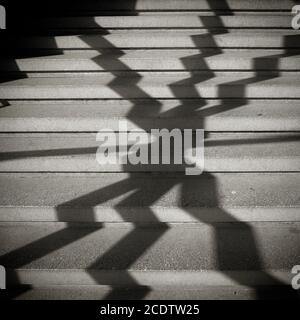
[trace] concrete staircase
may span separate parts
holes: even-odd
[[[1,55],[0,112],[0,264],[6,267],[8,276],[8,298],[23,299],[237,299],[298,298],[300,293],[291,288],[291,268],[300,262],[300,32],[291,28],[291,8],[298,2],[290,0],[124,0],[88,1],[58,2],[60,7],[42,2],[21,30],[11,23],[11,29],[1,35],[4,45]],[[96,161],[96,133],[103,128],[118,129],[118,120],[127,120],[130,128],[149,130],[155,128],[206,129],[205,172],[199,176],[185,176],[185,166],[148,165],[130,166],[100,166]]]

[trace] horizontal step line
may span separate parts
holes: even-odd
[[[68,227],[83,227],[87,225],[93,226],[110,227],[126,226],[133,227],[153,227],[167,224],[170,227],[207,224],[229,223],[237,225],[246,222],[257,223],[300,222],[299,207],[261,206],[235,207],[217,205],[206,209],[205,205],[189,207],[175,206],[162,207],[154,205],[144,207],[140,206],[116,207],[107,205],[85,206],[22,206],[1,206],[0,211],[1,217],[0,222],[1,226],[9,223],[28,224],[33,223],[37,225],[50,222],[62,224]],[[158,221],[154,221],[147,215],[149,208],[155,216]],[[93,210],[93,222],[89,216],[89,210]],[[63,213],[63,217],[58,217],[58,210]],[[122,211],[123,217],[119,215]]]
[[[134,101],[153,101],[153,98],[132,98],[128,99],[124,98],[83,98],[73,99],[67,98],[51,99],[47,98],[43,99],[39,98],[29,99],[31,98],[25,99],[19,98],[21,99],[1,99],[1,103],[6,101],[17,102],[23,102],[21,101],[30,102],[35,102],[39,101],[44,102],[53,102],[72,101],[76,102],[85,101],[121,101],[129,101],[127,100]],[[284,101],[288,100],[293,101],[300,101],[300,98],[287,97],[275,98],[271,97],[267,98],[259,98],[254,97],[250,98],[247,98],[247,100],[260,101]],[[158,100],[164,100],[177,101],[184,100],[197,101],[210,100],[214,100],[218,99],[218,98],[182,98],[182,99],[174,97],[175,98],[165,98],[163,97]],[[241,100],[241,98],[231,97],[232,98],[228,97],[224,98],[219,98],[221,100],[224,101],[237,100]]]
[[[230,69],[232,70],[224,69],[209,69],[211,68],[201,69],[202,68],[197,69],[193,68],[193,69],[186,68],[176,69],[129,69],[131,70],[123,69],[114,69],[94,70],[32,70],[22,70],[18,71],[10,70],[1,70],[1,76],[0,81],[9,79],[5,77],[16,75],[22,76],[25,71],[27,75],[28,74],[76,74],[80,75],[89,74],[99,74],[117,72],[130,76],[132,74],[136,75],[136,72],[155,73],[161,73],[162,75],[165,73],[176,73],[190,71],[209,72],[213,71],[217,72],[232,73],[237,72],[248,73],[252,71],[257,73],[262,72],[269,72],[269,74],[276,73],[276,75],[281,72],[294,73],[300,73],[300,68],[292,70],[290,69]]]
[[[286,49],[289,54],[289,50],[300,51],[299,47],[289,47],[287,48],[283,46],[275,47],[262,47],[264,46],[259,47],[251,46],[247,47],[229,46],[219,46],[183,47],[178,47],[174,46],[170,47],[157,47],[159,46],[151,47],[134,47],[130,48],[126,47],[118,47],[112,48],[99,48],[99,51],[104,52],[112,52],[117,51],[118,53],[121,49],[123,51],[132,50],[144,50],[142,51],[151,50],[176,50],[193,49],[197,50],[208,49],[220,49],[245,50],[243,51],[249,50],[282,50]],[[7,57],[7,53],[13,54],[17,51],[19,55],[23,52],[29,52],[32,54],[39,52],[50,52],[73,51],[97,51],[97,48],[74,48],[76,47],[71,48],[67,47],[68,48],[15,48],[11,49],[9,48],[5,50],[5,55],[2,50],[1,56]]]
[[[189,12],[199,11],[200,12],[226,12],[230,13],[237,12],[272,12],[270,13],[277,12],[290,12],[290,7],[286,7],[288,8],[272,9],[265,9],[267,8],[261,9],[242,9],[236,8],[222,9],[217,8],[207,9],[155,9],[143,9],[125,10],[119,9],[115,11],[109,10],[101,10],[101,12],[107,12],[105,11],[114,12],[125,12],[123,11],[132,12],[180,12],[184,11]]]
[[[282,31],[283,30],[291,30],[291,26],[279,27],[270,26],[268,27],[235,27],[231,26],[217,27],[179,27],[181,26],[175,27],[109,27],[109,28],[98,26],[100,27],[79,27],[81,28],[73,27],[49,28],[44,28],[48,32],[43,34],[44,26],[39,30],[29,28],[21,30],[18,30],[18,33],[15,33],[19,36],[26,35],[48,35],[52,32],[59,31],[82,31],[86,30],[91,31],[104,30],[109,32],[109,30],[116,31],[120,30],[124,31],[128,30],[132,31],[133,30],[139,31],[148,30],[159,30],[163,31],[166,30],[174,30],[172,31],[181,30],[200,30],[217,31],[240,30],[270,30],[274,31],[278,30]],[[14,35],[14,29],[10,29],[9,34]],[[26,33],[32,30],[35,30],[35,33]]]
[[[211,270],[189,271],[174,271],[176,270],[165,271],[153,270],[137,271],[119,270],[121,271],[99,270],[86,270],[64,269],[58,270],[51,269],[47,270],[43,269],[37,270],[20,268],[15,270],[7,269],[8,285],[16,284],[32,284],[40,287],[43,284],[52,285],[56,284],[61,285],[77,285],[81,284],[98,285],[112,285],[119,286],[130,285],[134,282],[139,285],[153,286],[172,285],[176,284],[181,287],[194,287],[206,285],[211,287],[216,286],[239,286],[242,282],[244,286],[263,285],[278,285],[278,283],[285,284],[290,286],[290,270],[282,271],[283,270],[251,271],[215,271]],[[18,279],[17,283],[15,279]]]

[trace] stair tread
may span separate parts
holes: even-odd
[[[84,34],[52,36],[11,36],[6,39],[8,48],[27,48],[36,49],[40,48],[63,49],[111,49],[132,48],[198,48],[205,47],[220,48],[224,47],[255,48],[299,48],[300,44],[299,39],[300,32],[296,30],[264,30],[259,32],[256,30],[231,30],[229,31],[225,29],[215,33],[205,29],[195,30],[129,30],[105,30],[96,34]]]
[[[102,73],[101,75],[79,76],[66,77],[66,75],[47,77],[37,77],[14,80],[1,83],[0,88],[0,94],[3,99],[51,99],[55,98],[66,99],[101,99],[118,98],[116,99],[147,98],[151,99],[160,98],[271,98],[300,98],[299,83],[300,79],[297,73],[279,76],[273,73],[265,74],[261,74],[254,72],[233,73],[229,74],[223,73],[192,73],[187,72],[159,73],[140,72],[138,75],[122,73],[115,74],[107,73]]]
[[[34,173],[0,173],[0,181],[5,187],[0,190],[1,219],[4,219],[5,208],[18,207],[26,213],[37,209],[37,214],[49,206],[49,212],[57,209],[66,210],[65,215],[55,218],[67,219],[72,218],[72,209],[75,213],[77,208],[87,209],[84,214],[79,214],[79,219],[85,218],[89,221],[88,211],[92,206],[95,211],[99,207],[98,213],[103,214],[103,219],[121,220],[112,213],[107,215],[103,212],[105,207],[126,212],[127,208],[136,208],[138,212],[143,212],[144,206],[146,211],[141,220],[148,217],[147,207],[169,209],[173,212],[175,221],[175,208],[181,208],[185,210],[201,209],[228,208],[235,208],[242,213],[243,208],[261,211],[264,208],[270,208],[270,219],[275,218],[275,208],[287,209],[300,207],[297,189],[300,179],[300,175],[296,173],[215,173],[192,177],[175,174],[159,175],[132,173],[64,174]],[[226,214],[219,213],[219,219],[226,221]],[[157,195],[153,195],[154,199],[149,199],[149,194],[153,194],[153,189],[157,190]],[[135,194],[130,196],[127,192],[135,190]],[[129,222],[131,220],[130,209],[127,214]],[[204,213],[199,217],[208,218]],[[40,216],[42,220],[47,216]],[[182,213],[184,219],[188,218]],[[213,210],[208,210],[213,215]],[[227,218],[230,220],[230,214]]]
[[[99,164],[96,160],[96,152],[101,143],[96,141],[96,134],[23,134],[4,134],[0,135],[1,154],[0,171],[70,171],[74,172],[125,171],[184,171],[187,165],[143,165]],[[210,172],[219,171],[299,171],[300,147],[299,149],[300,135],[295,133],[283,134],[249,134],[245,133],[235,134],[217,134],[211,133],[205,144],[205,170]]]
[[[149,130],[153,128],[196,128],[202,127],[210,131],[295,131],[300,131],[300,110],[298,102],[293,100],[250,100],[246,101],[231,100],[208,100],[204,101],[200,100],[159,100],[154,102],[146,100],[141,100],[135,103],[127,100],[113,100],[82,102],[34,102],[10,102],[0,108],[0,131],[5,132],[32,131],[97,131],[102,128],[118,129],[118,121],[126,120],[128,124],[128,129],[140,129]],[[158,111],[156,105],[160,106]]]
[[[213,49],[204,49],[200,50],[192,49],[185,49],[161,50],[150,49],[148,50],[131,50],[123,51],[122,55],[113,52],[107,53],[102,53],[95,50],[89,50],[69,51],[54,55],[50,52],[38,57],[14,59],[2,59],[0,69],[4,71],[44,71],[98,71],[121,70],[127,71],[136,70],[223,70],[299,70],[300,66],[300,51],[290,51],[287,54],[286,50],[255,50],[251,49],[247,50],[227,49],[222,50],[222,53]],[[162,61],[161,57],[162,55],[167,55]]]
[[[18,289],[8,288],[4,296],[19,300],[98,300],[96,301],[107,299],[113,291],[113,299],[120,300],[142,299],[151,300],[159,300],[163,299],[168,300],[232,300],[254,300],[258,298],[257,292],[257,288],[251,288],[241,285],[221,287],[203,286],[200,288],[182,288],[178,289],[177,285],[166,287],[159,286],[153,287],[149,291],[142,286],[126,287],[118,287],[113,289],[108,286],[95,285],[65,286],[60,285],[56,286],[40,287],[30,288],[22,287]],[[286,299],[289,297],[287,288],[283,287],[271,287],[261,288],[259,290],[264,299]]]
[[[82,6],[82,3],[75,2],[75,8],[82,9],[82,8],[96,10],[118,10],[116,11],[125,10],[133,11],[146,10],[172,10],[170,11],[179,10],[251,10],[249,11],[258,10],[290,10],[295,5],[295,1],[291,0],[271,0],[273,1],[265,0],[256,1],[250,0],[229,0],[225,1],[195,0],[163,0],[165,1],[157,0],[140,0],[136,1],[128,0],[113,0],[106,2],[101,1],[96,3],[87,1]]]
[[[250,80],[255,77],[262,83],[266,82],[282,84],[294,82],[297,86],[300,72],[284,72],[280,75],[276,75],[276,71],[265,71],[257,72],[254,70],[252,71],[238,72],[240,71],[227,72],[217,71],[212,74],[206,71],[196,71],[192,73],[188,71],[161,72],[159,71],[142,71],[138,73],[133,73],[122,71],[114,73],[109,72],[105,72],[94,74],[88,74],[80,73],[76,74],[72,77],[58,76],[54,77],[37,77],[21,78],[1,83],[0,87],[11,87],[18,86],[23,87],[36,86],[47,87],[45,86],[63,85],[67,86],[80,85],[84,85],[88,87],[92,85],[112,86],[123,85],[129,83],[129,85],[136,84],[149,84],[157,83],[160,85],[191,84],[195,85],[200,84],[221,84],[234,83],[240,80]],[[230,80],[225,82],[225,78]],[[114,79],[116,83],[112,82]]]
[[[229,28],[291,28],[291,17],[286,14],[274,13],[273,15],[257,14],[221,15],[215,16],[212,14],[197,12],[176,12],[171,14],[167,14],[160,12],[150,14],[144,14],[136,16],[128,16],[124,15],[112,16],[96,16],[53,18],[44,18],[41,20],[36,20],[29,22],[29,27],[39,27],[46,30],[53,28],[57,29],[62,28],[73,28],[75,29],[84,28],[140,28],[220,28],[224,27]]]
[[[96,270],[127,271],[134,270],[143,272],[152,271],[192,271],[211,270],[234,271],[286,270],[290,271],[291,266],[296,265],[299,255],[300,223],[285,224],[275,223],[244,224],[198,225],[181,225],[177,227],[149,227],[145,228],[121,227],[96,227],[89,226],[67,227],[63,224],[45,223],[39,224],[25,223],[0,225],[1,233],[1,252],[0,263],[8,268],[57,270],[76,269]],[[110,277],[99,279],[99,284],[106,284],[101,282],[110,281]]]
[[[2,37],[0,91],[0,184],[5,187],[0,188],[0,264],[6,267],[8,285],[19,286],[6,294],[23,299],[82,298],[133,297],[154,299],[197,298],[261,298],[270,293],[287,298],[300,296],[291,286],[291,268],[299,263],[300,223],[300,200],[298,191],[300,183],[300,31],[291,29],[292,8],[299,1],[289,0],[163,0],[55,1],[33,4],[31,0],[24,5],[20,4],[9,29]],[[148,130],[155,128],[205,129],[204,173],[196,176],[188,176],[186,170],[196,165],[150,165],[98,164],[96,156],[100,142],[96,132],[105,128],[118,131],[119,120],[127,121],[128,129]],[[31,285],[31,290],[23,290],[23,285]]]

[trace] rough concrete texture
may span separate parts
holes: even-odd
[[[169,227],[165,226],[138,228],[130,226],[107,227],[78,225],[68,226],[58,223],[29,223],[11,224],[7,223],[0,226],[1,232],[1,254],[0,263],[8,269],[35,269],[50,270],[81,269],[85,272],[89,270],[151,271],[185,271],[189,272],[205,270],[220,271],[240,271],[285,270],[290,273],[291,266],[298,264],[300,234],[299,223],[261,223],[244,223],[201,225],[183,225],[176,227]],[[107,284],[105,278],[98,284]],[[170,275],[170,280],[165,281],[174,281]]]
[[[284,70],[299,71],[300,67],[300,59],[299,55],[300,51],[296,49],[291,49],[290,55],[286,55],[285,49],[259,49],[224,49],[221,53],[217,54],[216,49],[206,48],[201,49],[165,49],[133,50],[122,50],[122,57],[119,53],[109,52],[101,52],[93,50],[78,50],[74,51],[66,50],[56,55],[49,51],[48,55],[32,58],[10,59],[3,59],[0,64],[0,70],[4,72],[14,71],[14,65],[17,64],[19,70],[25,72],[50,72],[75,71],[79,72],[86,71],[106,71],[113,70],[118,71],[141,70],[150,70],[148,71],[162,70],[166,71],[171,70],[183,71],[190,70],[224,70],[233,71],[241,70],[252,71],[254,67],[258,71],[267,70],[274,71],[274,61],[278,70]],[[201,54],[203,55],[203,59],[199,60]],[[163,61],[160,57],[166,55]],[[28,74],[29,78],[34,75]]]
[[[217,173],[191,177],[183,174],[170,174],[108,173],[82,174],[68,173],[55,173],[51,174],[41,173],[0,173],[0,183],[6,187],[0,189],[0,195],[1,207],[8,207],[12,206],[19,207],[54,207],[68,205],[72,207],[91,207],[99,205],[110,207],[139,207],[150,206],[191,208],[196,207],[212,208],[219,207],[251,207],[255,208],[270,207],[296,208],[300,206],[300,201],[297,186],[300,180],[300,173]],[[152,195],[153,199],[148,198]]]
[[[130,172],[169,171],[184,171],[188,167],[193,167],[194,165],[186,165],[183,158],[183,165],[145,164],[129,165],[115,164],[102,164],[96,161],[96,153],[100,145],[96,140],[96,134],[78,134],[22,134],[0,134],[1,149],[0,160],[0,170],[19,172],[26,171],[39,172],[43,171],[52,172],[107,172],[126,171]],[[299,134],[294,133],[268,134],[253,134],[245,133],[233,134],[227,133],[220,134],[212,133],[205,139],[205,146],[204,169],[209,172],[254,171],[262,172],[269,171],[282,171],[291,172],[300,170],[300,161]]]
[[[229,100],[225,102],[221,100],[178,100],[158,100],[157,102],[161,105],[159,113],[155,112],[155,103],[147,100],[138,101],[135,114],[128,116],[134,103],[127,100],[112,100],[85,102],[55,102],[31,101],[11,102],[0,108],[0,132],[39,132],[46,131],[51,132],[98,131],[103,128],[110,128],[118,131],[120,121],[126,121],[129,129],[141,129],[149,131],[154,128],[160,129],[165,128],[172,130],[174,128],[187,129],[185,128],[196,129],[203,128],[208,131],[300,131],[300,109],[297,101],[289,100],[272,101],[258,100],[247,101]],[[219,113],[213,113],[212,110],[224,110]]]
[[[291,10],[295,0],[149,0],[67,1],[64,12],[64,1],[52,0],[50,6],[46,2],[18,4],[18,10],[11,23],[12,31],[3,35],[0,93],[0,262],[7,268],[9,289],[5,298],[35,299],[66,298],[112,299],[116,298],[159,299],[164,298],[229,299],[299,298],[299,294],[291,288],[291,268],[300,262],[300,204],[299,191],[300,177],[299,118],[300,32],[291,28]],[[156,166],[100,166],[96,161],[97,142],[95,132],[106,127],[118,131],[118,120],[126,120],[129,128],[149,130],[155,128],[205,129],[205,174],[193,177],[184,175],[185,166],[160,165]],[[20,28],[16,27],[28,13],[39,16]]]
[[[47,30],[54,28],[57,30],[64,29],[86,29],[83,31],[88,32],[88,28],[98,29],[105,28],[109,29],[118,28],[203,28],[221,28],[219,27],[233,28],[290,28],[290,15],[281,12],[271,15],[252,15],[246,15],[242,13],[237,16],[231,16],[221,15],[216,17],[210,12],[200,13],[202,12],[175,12],[171,15],[167,13],[155,12],[146,14],[142,12],[139,16],[132,16],[120,15],[116,16],[76,17],[51,18],[29,22],[29,26],[34,25],[42,26]]]
[[[10,47],[20,49],[25,48],[36,49],[40,48],[47,49],[84,49],[141,48],[203,48],[207,47],[214,48],[238,48],[299,48],[300,46],[298,38],[300,33],[296,30],[265,30],[261,33],[256,30],[233,30],[211,34],[208,29],[192,30],[179,29],[175,30],[131,30],[129,33],[128,30],[115,30],[105,31],[101,34],[81,34],[77,32],[77,35],[44,36],[20,37],[10,37]],[[62,30],[61,34],[66,34]]]
[[[0,88],[0,95],[5,99],[53,99],[53,97],[60,99],[126,99],[147,98],[151,99],[162,98],[268,98],[300,98],[299,85],[299,74],[295,73],[279,76],[273,73],[261,74],[254,72],[232,73],[229,75],[225,73],[217,73],[213,76],[204,72],[194,73],[192,78],[189,72],[173,72],[161,74],[158,72],[142,72],[138,78],[127,73],[113,74],[107,72],[101,75],[73,76],[69,77],[63,74],[53,77],[44,77],[38,76],[31,78],[22,79],[1,83]]]
[[[157,0],[139,0],[132,2],[132,0],[112,0],[108,2],[88,2],[83,5],[76,3],[75,9],[77,8],[89,10],[89,9],[98,10],[113,10],[117,11],[124,10],[139,10],[143,11],[152,10],[182,10],[180,11],[189,10],[248,10],[252,11],[261,10],[286,10],[290,11],[290,9],[296,2],[292,0],[237,0],[217,1],[205,0],[163,0],[165,1]]]
[[[292,294],[288,287],[266,287],[252,288],[239,286],[209,287],[202,286],[200,289],[185,289],[181,287],[176,288],[168,287],[154,287],[150,289],[142,286],[129,287],[121,288],[123,287],[112,288],[105,286],[96,285],[88,286],[80,285],[82,286],[57,286],[39,287],[35,288],[27,287],[14,288],[7,290],[3,297],[8,299],[29,300],[51,300],[55,299],[62,300],[100,300],[111,299],[110,293],[114,292],[113,300],[131,300],[138,299],[143,295],[145,300],[159,300],[163,299],[172,300],[250,300],[259,298],[266,299],[277,299],[275,300],[295,299],[300,298],[296,291]],[[259,289],[260,295],[256,294]]]

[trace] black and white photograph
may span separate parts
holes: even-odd
[[[214,300],[300,300],[300,0],[52,0],[0,1],[0,296],[3,301],[90,300],[98,302],[97,318],[133,318],[139,314],[148,316],[201,315],[201,301]]]

